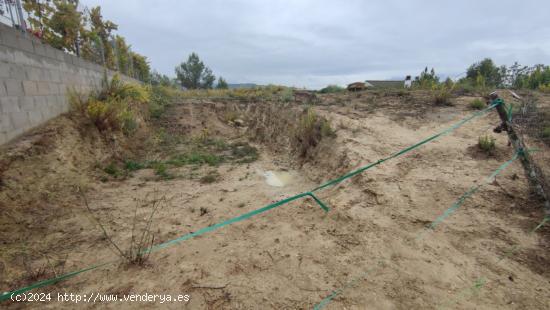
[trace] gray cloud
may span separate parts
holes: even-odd
[[[545,1],[436,1],[429,0],[407,1],[392,0],[376,1],[297,1],[273,1],[233,0],[229,1],[167,0],[150,1],[140,0],[119,0],[115,1],[83,0],[83,4],[90,6],[101,5],[105,17],[119,23],[119,33],[126,37],[135,50],[147,56],[153,67],[163,73],[174,76],[174,67],[195,50],[217,75],[222,75],[230,82],[253,82],[261,84],[273,83],[318,88],[330,83],[345,84],[356,80],[392,78],[418,74],[425,66],[435,67],[437,73],[446,76],[454,76],[464,71],[468,65],[485,57],[491,57],[499,64],[510,64],[517,60],[523,64],[550,63],[550,25],[547,21],[550,3]]]

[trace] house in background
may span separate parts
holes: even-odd
[[[366,85],[370,85],[369,88],[404,88],[405,84],[404,80],[366,80],[365,83]]]

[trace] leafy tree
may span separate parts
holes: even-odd
[[[85,31],[83,23],[82,13],[77,10],[78,0],[54,0],[55,9],[47,24],[52,32],[48,39],[48,43],[57,48],[66,50],[74,53],[79,54],[79,37],[81,33]]]
[[[51,0],[23,0],[23,7],[28,14],[28,19],[31,29],[38,33],[40,38],[47,38],[51,36],[51,32],[48,26],[49,21],[51,16],[55,9],[53,5]]]
[[[479,62],[472,64],[468,69],[466,73],[466,78],[472,81],[474,81],[476,86],[483,87],[502,87],[504,84],[505,68],[498,68],[493,62],[490,58],[486,58]],[[478,84],[484,81],[484,85],[480,85]]]
[[[175,69],[176,74],[178,82],[184,87],[188,89],[208,89],[212,88],[215,80],[215,76],[213,75],[211,70],[200,60],[199,56],[195,53],[191,53],[186,62],[182,63],[178,66]]]
[[[173,84],[173,82],[171,78],[154,70],[150,75],[150,77],[149,79],[151,84],[155,86],[161,85],[162,86],[172,86]]]
[[[89,18],[91,29],[91,37],[94,38],[99,39],[100,48],[104,49],[103,50],[103,57],[105,61],[106,66],[111,69],[116,69],[116,61],[114,57],[113,49],[109,41],[112,32],[118,29],[117,25],[111,21],[107,20],[104,20],[101,14],[101,7],[97,6],[92,8],[89,12]]]
[[[224,78],[220,76],[218,79],[217,85],[216,88],[219,89],[228,89],[228,84]]]
[[[433,68],[429,71],[428,72],[428,67],[425,67],[424,71],[422,71],[420,75],[416,77],[415,78],[413,85],[420,88],[425,89],[430,89],[439,84],[439,78],[436,74],[434,68]]]
[[[144,82],[148,82],[149,81],[150,73],[150,67],[146,57],[134,52],[130,52],[130,54],[132,58],[133,63],[132,67],[134,71],[131,76],[132,76],[137,79]]]

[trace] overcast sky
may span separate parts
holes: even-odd
[[[194,50],[217,76],[221,75],[230,83],[280,84],[301,87],[318,88],[330,84],[343,84],[368,79],[388,79],[401,78],[409,74],[415,76],[426,66],[433,67],[439,75],[453,77],[464,72],[468,65],[485,57],[491,57],[498,64],[512,64],[515,60],[523,64],[550,63],[550,1],[470,0],[451,1],[437,0],[327,1],[321,0],[301,1],[221,0],[217,1],[195,0],[81,0],[82,4],[89,6],[101,5],[104,17],[113,21],[119,25],[118,33],[124,36],[136,51],[148,57],[153,68],[170,76],[175,76],[174,67],[185,59]]]

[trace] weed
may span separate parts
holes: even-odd
[[[126,135],[130,135],[136,130],[138,126],[134,112],[140,110],[134,105],[137,105],[150,101],[150,88],[141,85],[122,82],[116,73],[110,81],[105,73],[102,83],[102,87],[98,90],[92,92],[89,96],[85,96],[74,91],[70,91],[68,95],[72,111],[80,113],[89,118],[100,131],[109,130],[122,130]]]
[[[337,85],[328,85],[328,86],[320,90],[319,92],[323,94],[332,93],[339,93],[345,91],[345,88],[341,87]]]
[[[434,86],[432,89],[432,94],[434,102],[436,105],[445,106],[451,106],[452,102],[450,100],[451,96],[451,92],[449,88],[448,88],[443,84],[439,86]]]
[[[168,172],[168,168],[165,163],[161,162],[155,162],[152,166],[155,172],[155,174],[165,180],[174,178],[174,176]]]
[[[86,208],[94,222],[99,226],[102,231],[104,239],[108,241],[114,249],[115,253],[129,264],[142,265],[147,261],[152,247],[154,243],[154,236],[152,227],[152,223],[155,215],[162,206],[166,204],[168,200],[164,196],[159,199],[153,198],[152,200],[147,197],[143,200],[136,200],[136,205],[133,220],[130,244],[127,251],[123,251],[121,247],[112,237],[107,231],[105,227],[98,218],[94,215],[94,211],[90,207],[84,193],[79,189],[78,191],[82,198]],[[150,208],[148,216],[144,217],[141,215],[138,216],[138,209],[143,209],[145,208]],[[141,232],[138,228],[138,220],[144,218],[146,222],[141,229]]]
[[[281,96],[281,101],[286,102],[291,102],[293,99],[293,90],[290,88],[286,88],[282,91]]]
[[[124,168],[129,171],[136,171],[145,168],[145,165],[142,164],[138,162],[131,160],[126,160],[124,163]]]
[[[167,163],[178,167],[180,166],[192,164],[195,165],[207,164],[211,166],[215,166],[223,161],[223,157],[214,154],[197,151],[193,151],[185,154],[180,154],[167,161]]]
[[[495,149],[496,148],[495,141],[496,141],[494,137],[487,135],[483,135],[485,136],[480,136],[478,139],[478,147],[483,151],[487,153],[492,153]]]
[[[116,177],[120,175],[121,174],[119,169],[118,168],[114,163],[111,163],[108,165],[103,169],[105,173],[106,173],[114,177]]]
[[[216,171],[210,171],[208,174],[200,178],[200,183],[207,184],[213,183],[219,181],[221,177],[221,175]]]
[[[483,109],[485,107],[485,103],[480,99],[475,99],[469,103],[469,107],[472,109],[479,110]]]
[[[542,137],[545,138],[550,138],[550,127],[545,127],[542,131]]]
[[[232,155],[238,164],[239,163],[250,163],[256,161],[259,157],[258,151],[255,147],[251,146],[247,143],[235,143],[230,146],[231,147]]]
[[[336,135],[334,130],[332,128],[330,122],[326,119],[317,115],[313,109],[306,109],[300,118],[294,134],[295,141],[300,157],[305,157],[310,149],[316,147],[324,137],[333,137]]]

